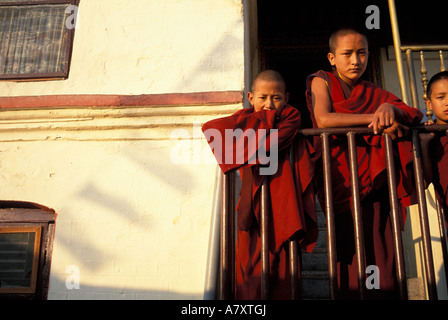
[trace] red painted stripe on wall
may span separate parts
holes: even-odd
[[[219,91],[217,92],[177,93],[134,95],[54,95],[32,96],[0,97],[0,108],[4,109],[15,108],[36,108],[59,107],[73,107],[77,106],[90,107],[115,107],[124,106],[177,105],[190,105],[225,104],[242,103],[244,94],[240,91]]]

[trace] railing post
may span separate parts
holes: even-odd
[[[300,263],[298,251],[300,250],[297,240],[291,240],[289,243],[289,268],[290,272],[291,292],[291,300],[297,300],[301,298],[301,278],[300,276],[301,268],[299,264]],[[295,166],[294,166],[296,154],[297,143],[295,142],[290,145],[289,154],[291,169],[294,174],[298,174],[298,172],[295,172]]]
[[[403,246],[402,242],[400,216],[400,208],[398,200],[395,165],[394,160],[392,138],[387,134],[382,134],[385,141],[388,185],[390,204],[390,211],[392,226],[394,246],[395,259],[399,293],[402,300],[407,300],[408,296],[407,291],[407,284],[403,251]]]
[[[270,221],[269,216],[270,207],[269,190],[268,177],[270,176],[266,176],[261,187],[261,206],[260,210],[261,220],[260,226],[261,232],[261,268],[262,266],[261,275],[261,299],[265,300],[269,299],[269,294],[270,286],[269,279],[270,275],[269,242],[269,225]]]
[[[365,254],[364,241],[363,222],[359,188],[358,169],[356,145],[356,140],[355,142],[356,135],[352,132],[348,132],[347,137],[348,137],[349,153],[349,161],[352,191],[353,205],[353,210],[355,238],[355,244],[357,257],[358,275],[358,287],[360,299],[365,299],[366,292],[365,280],[366,282],[366,277]]]
[[[338,284],[337,275],[337,267],[335,222],[333,206],[332,184],[331,175],[331,160],[329,136],[328,132],[321,134],[322,146],[322,154],[324,178],[325,200],[325,211],[327,227],[327,239],[328,261],[329,283],[329,287],[330,299],[334,300],[336,297],[336,292]]]
[[[413,58],[413,54],[412,50],[409,48],[407,49],[406,50],[406,57],[408,70],[409,82],[411,95],[412,107],[415,108],[419,108],[418,97],[417,92],[417,88],[415,76],[415,72]]]
[[[219,293],[218,298],[221,300],[229,300],[234,298],[235,286],[235,216],[234,212],[235,204],[235,198],[234,173],[232,172],[224,174],[222,181],[222,198],[221,227],[220,262],[220,274]]]
[[[289,243],[290,270],[291,292],[291,300],[296,300],[300,299],[301,295],[300,279],[299,275],[299,271],[300,267],[298,265],[299,262],[298,251],[299,250],[297,241],[292,239]]]
[[[408,99],[405,80],[405,74],[403,66],[401,51],[401,41],[400,36],[397,16],[395,2],[394,0],[388,0],[389,9],[391,25],[392,32],[396,59],[399,81],[402,99],[408,105]]]
[[[422,242],[425,266],[426,282],[427,282],[428,294],[430,300],[437,300],[437,292],[432,251],[428,218],[427,209],[426,196],[424,188],[420,142],[418,130],[412,130],[413,155],[414,161],[414,170],[417,194],[422,238]]]
[[[423,99],[426,100],[427,96],[427,83],[428,85],[427,71],[425,63],[423,51],[420,51],[420,55],[421,67],[420,72],[422,76],[421,80],[423,88]],[[432,117],[433,115],[433,111],[431,110],[426,106],[426,111],[425,113],[427,117],[428,118],[427,123],[433,123]]]

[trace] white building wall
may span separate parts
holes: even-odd
[[[57,215],[49,294],[49,299],[194,299],[203,297],[216,171],[216,164],[210,160],[211,153],[200,131],[200,124],[212,118],[229,114],[242,107],[242,103],[220,105],[93,107],[76,106],[60,108],[23,109],[19,108],[1,110],[0,118],[0,178],[2,199],[32,201],[54,209]],[[244,90],[244,21],[241,1],[177,0],[81,0],[79,11],[80,25],[76,32],[69,80],[60,81],[0,82],[0,91],[4,97],[67,95],[126,95]],[[79,275],[79,288],[72,286]]]
[[[241,0],[220,0],[216,1],[200,0],[138,0],[134,1],[122,0],[103,1],[99,0],[81,0],[78,12],[79,24],[76,29],[69,80],[46,82],[0,83],[2,96],[42,95],[61,94],[143,94],[241,90],[244,80],[243,60],[244,54],[242,47],[244,39],[243,10]]]

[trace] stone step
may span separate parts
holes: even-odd
[[[301,280],[302,288],[302,299],[309,300],[316,300],[329,299],[329,291],[328,272],[322,271],[303,271],[302,274],[302,282]]]
[[[302,256],[302,272],[311,271],[324,271],[328,270],[328,260],[327,253],[326,249],[321,248],[317,248],[311,253],[303,253]]]
[[[301,270],[302,286],[302,299],[309,300],[314,300],[329,299],[328,265],[327,246],[326,223],[325,217],[318,203],[317,206],[318,232],[319,232],[317,242],[312,252],[302,252],[302,266]]]

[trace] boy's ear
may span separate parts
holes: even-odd
[[[331,66],[335,66],[335,56],[334,54],[330,52],[330,53],[327,54],[327,57],[331,65]]]
[[[253,106],[254,104],[253,99],[254,101],[254,96],[252,92],[248,92],[247,95],[248,100],[251,105]]]

